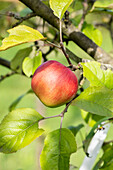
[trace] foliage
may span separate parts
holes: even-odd
[[[62,19],[63,16],[65,12],[69,6],[72,2],[74,0],[69,1],[71,0],[59,1],[61,0],[50,0],[50,6],[52,10],[53,10],[55,15],[60,19]]]
[[[93,25],[89,24],[84,24],[83,29],[84,30],[82,30],[85,35],[94,41],[97,45],[101,46],[102,42],[102,35],[100,30],[95,28]]]
[[[50,132],[47,136],[45,140],[45,144],[41,154],[40,160],[41,158],[41,164],[42,170],[45,170],[47,167],[52,170],[53,168],[57,170],[58,169],[69,169],[69,161],[70,155],[74,152],[76,152],[76,144],[74,136],[70,130],[62,128],[60,131],[60,129]]]
[[[19,109],[18,109],[11,112],[5,117],[1,123],[0,128],[0,139],[1,137],[0,144],[0,151],[4,153],[11,153],[15,152],[20,149],[24,147],[30,143],[36,138],[42,134],[43,133],[43,129],[39,129],[38,126],[38,121],[44,118],[35,111],[35,110],[28,108],[23,108]]]
[[[64,0],[52,0],[48,1],[43,1],[43,3],[52,9],[54,15],[58,17],[59,25],[59,30],[57,31],[44,21],[44,19],[33,17],[31,9],[21,6],[21,12],[17,4],[13,2],[0,2],[0,9],[2,12],[4,8],[9,9],[9,5],[14,5],[14,12],[7,14],[6,18],[1,20],[1,32],[0,39],[2,40],[0,50],[0,65],[1,65],[11,70],[11,74],[6,70],[6,75],[1,71],[0,83],[8,77],[14,75],[18,75],[22,78],[18,79],[23,83],[23,77],[30,80],[36,69],[44,62],[48,60],[58,60],[74,71],[79,80],[79,88],[76,97],[65,106],[60,108],[60,113],[57,115],[48,116],[48,117],[42,115],[41,111],[38,112],[31,108],[24,107],[18,108],[19,104],[25,100],[28,94],[34,95],[30,85],[26,92],[22,92],[20,96],[7,106],[10,112],[5,116],[0,125],[0,152],[7,154],[15,152],[25,147],[38,137],[41,136],[41,140],[44,140],[44,145],[40,157],[40,165],[42,170],[48,169],[49,170],[55,169],[56,170],[67,170],[76,166],[80,166],[83,160],[81,160],[79,165],[74,161],[72,161],[73,156],[79,154],[79,143],[83,144],[84,152],[82,150],[82,155],[84,153],[88,156],[87,150],[93,137],[98,130],[102,130],[103,124],[109,124],[113,122],[113,73],[112,62],[110,66],[99,62],[99,56],[95,62],[93,59],[91,53],[95,53],[100,50],[99,46],[103,47],[107,46],[107,41],[104,37],[107,31],[109,32],[110,43],[112,47],[113,33],[112,29],[113,25],[113,8],[112,10],[113,0],[106,1],[96,0],[98,1],[84,0]],[[68,35],[62,35],[61,20],[63,24],[63,29],[67,30],[72,23],[81,35],[84,35],[96,45],[87,51],[75,45],[72,50],[72,44],[70,44]],[[112,143],[112,134],[110,136],[111,143],[109,141],[102,146],[103,153],[96,163],[91,167],[94,169],[106,169],[108,166],[111,170],[113,166],[112,162],[113,158],[112,153],[113,148]],[[72,114],[70,110],[72,106],[75,113],[80,112],[82,116],[82,122],[78,120],[76,124],[71,124],[62,128],[62,123],[68,115]],[[55,119],[61,119],[60,127],[50,128],[48,133],[48,128],[43,127],[45,120],[49,122],[52,117],[53,122],[52,126],[57,124]],[[21,43],[23,48],[18,50],[11,59],[6,60],[5,54],[8,50],[20,47]],[[84,135],[81,139],[76,138],[81,134],[81,130]],[[16,26],[14,24],[12,29],[13,19],[17,19]],[[48,108],[44,107],[44,112],[48,111]],[[51,107],[51,115],[55,110]],[[60,51],[62,51],[63,55],[60,55]],[[3,23],[6,19],[6,24]],[[19,13],[18,16],[15,11]],[[22,25],[19,23],[24,22]],[[26,43],[26,46],[22,45]],[[55,54],[58,57],[54,57]],[[19,82],[15,82],[16,85]]]
[[[8,29],[9,37],[5,38],[3,41],[3,43],[1,47],[0,46],[0,51],[5,50],[11,47],[24,43],[38,40],[43,39],[44,39],[43,35],[37,31],[31,28],[24,25],[22,26],[15,27],[9,30]],[[12,40],[13,38],[13,42]]]
[[[39,52],[40,53],[32,58],[26,57],[24,60],[22,65],[23,71],[25,74],[25,75],[29,77],[32,76],[37,68],[41,63],[42,58],[42,54],[40,50]]]

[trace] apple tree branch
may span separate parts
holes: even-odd
[[[105,64],[109,64],[113,65],[113,58],[100,47],[96,44],[90,39],[86,36],[80,31],[72,24],[67,27],[69,28],[66,28],[64,23],[62,20],[62,32],[67,36],[69,40],[74,42],[75,43],[82,49],[87,53],[93,58],[97,61]],[[41,17],[42,18],[47,22],[54,27],[59,30],[59,19],[55,16],[50,8],[44,4],[39,0],[33,0],[35,1],[29,0],[20,0],[20,2],[21,2],[30,8],[36,15]]]

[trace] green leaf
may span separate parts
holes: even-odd
[[[43,129],[39,129],[38,125],[38,121],[44,118],[37,112],[33,109],[29,108],[19,108],[21,109],[17,109],[9,113],[3,120],[0,125],[0,152],[7,153],[11,153],[15,152],[20,149],[23,148],[31,143],[31,142],[42,134],[44,130]]]
[[[84,77],[86,77],[90,82],[90,86],[105,86],[110,89],[113,89],[113,72],[109,69],[105,70],[107,71],[101,69],[100,66],[101,64],[95,61],[91,61],[93,62],[82,63],[83,67],[83,73]]]
[[[28,57],[32,50],[32,47],[28,47],[23,49],[22,49],[18,51],[13,59],[12,58],[11,65],[11,69],[12,69],[20,73],[22,72],[22,63],[25,57]]]
[[[74,101],[74,105],[75,105],[84,110],[98,115],[105,116],[113,116],[113,91],[105,87],[90,87],[85,90],[85,91],[81,93],[79,97],[77,97]]]
[[[66,49],[66,53],[68,48],[74,55],[75,53],[75,56],[78,56],[81,60],[81,58],[84,59],[93,60],[91,61],[95,60],[86,53],[77,45],[73,42],[72,41],[68,42],[68,44],[67,46],[65,42],[64,44]],[[72,58],[72,60],[74,60],[76,62],[75,60],[77,60]],[[70,54],[69,55],[70,57]]]
[[[33,58],[26,57],[23,62],[22,69],[23,67],[23,73],[24,71],[25,75],[29,77],[34,74],[35,71],[41,63],[42,59],[42,54],[40,50],[39,53],[39,54]]]
[[[84,128],[84,125],[82,124],[77,125],[79,126],[69,126],[68,129],[70,129],[74,135],[75,137],[79,131],[83,126]]]
[[[96,0],[95,4],[94,2],[94,7],[108,8],[112,5],[113,5],[113,0]]]
[[[34,93],[33,92],[31,89],[25,93],[17,98],[14,102],[10,105],[9,110],[10,111],[14,110],[18,104],[22,99],[23,97],[30,93]]]
[[[53,11],[54,11],[54,15],[56,15],[59,19],[63,19],[62,18],[65,12],[69,6],[72,2],[74,0],[50,0],[50,6]]]
[[[71,154],[77,151],[75,150],[77,149],[75,139],[73,134],[70,130],[66,129],[62,128],[64,129],[59,129],[49,133],[46,138],[45,140],[44,147],[42,151],[40,159],[41,165],[42,170],[47,170],[45,169],[52,170],[68,170],[69,168],[69,159]]]
[[[103,116],[93,114],[89,112],[85,112],[83,109],[81,112],[82,117],[87,124],[91,127],[95,126],[93,125],[97,123],[96,122],[103,118]]]
[[[9,36],[5,38],[2,42],[2,46],[0,47],[0,51],[2,51],[17,45],[24,43],[31,42],[39,40],[43,40],[45,39],[42,34],[38,31],[34,29],[24,25],[20,25],[18,26],[8,30],[7,32],[9,33]]]
[[[97,169],[106,170],[108,169],[109,170],[113,170],[113,145],[109,144],[106,145],[108,145],[104,151],[104,153],[97,163],[96,164],[94,168],[92,169],[95,170],[99,170]]]
[[[101,46],[102,42],[102,38],[103,40],[102,35],[102,34],[100,30],[96,28],[92,25],[90,24],[86,24],[82,31],[85,35],[93,41],[99,46]]]

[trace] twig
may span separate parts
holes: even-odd
[[[108,144],[113,143],[113,140],[109,140],[111,141],[105,141],[103,144],[103,146]]]
[[[67,112],[68,108],[72,102],[75,98],[75,96],[70,102],[66,104],[66,106],[62,112],[60,114],[48,117],[42,117],[44,118],[39,121],[41,121],[47,119],[59,117],[64,117],[64,114]]]
[[[62,51],[66,58],[71,68],[72,67],[73,69],[73,64],[71,62],[69,58],[69,56],[66,52],[65,48],[62,42],[60,42],[60,44]]]
[[[62,126],[64,115],[61,117],[60,129],[62,129]]]
[[[0,82],[4,80],[6,78],[11,76],[15,74],[15,71],[13,71],[5,75],[1,75],[0,78]]]
[[[60,130],[59,143],[59,151],[61,151],[61,139],[62,133],[61,135],[62,131],[62,125],[64,117],[64,114],[67,112],[68,108],[72,102],[75,98],[73,98],[68,104],[67,102],[65,109],[64,108],[63,113],[62,111],[60,115],[61,117]],[[61,154],[58,155],[61,156]],[[61,157],[58,158],[61,159]]]
[[[51,46],[51,44],[49,49],[46,53],[42,53],[42,54],[44,61],[48,61],[47,60],[46,56],[49,54],[55,49],[56,43],[55,46]],[[57,39],[58,36],[57,31],[55,35],[55,36],[51,42],[51,43],[55,44],[54,43]]]
[[[4,66],[10,69],[11,69],[10,66],[10,61],[6,60],[2,58],[0,58],[0,65]]]
[[[72,67],[73,69],[73,64],[71,62],[69,58],[69,56],[66,52],[65,48],[63,44],[62,33],[62,20],[60,20],[60,46],[62,50],[62,51],[66,58],[71,68]]]
[[[11,27],[13,27],[17,26],[23,22],[24,21],[36,16],[36,13],[32,12],[28,14],[24,17],[21,17],[17,15],[14,15],[14,18],[18,20],[20,20]]]
[[[85,19],[85,17],[88,11],[88,1],[86,0],[84,0],[83,5],[83,14],[80,22],[78,26],[78,28],[80,31],[82,27]]]
[[[60,42],[60,46],[57,45],[51,42],[49,42],[48,40],[45,41],[49,44],[44,44],[44,46],[48,46],[49,45],[51,48],[55,48],[55,47],[59,49],[62,50],[63,54],[64,54],[67,60],[71,69],[72,69],[72,71],[76,70],[76,68],[74,66],[71,62],[69,58],[69,54],[72,55],[72,59],[77,61],[81,61],[81,59],[78,56],[75,55],[70,51],[71,50],[65,49],[65,47],[64,47],[63,42]],[[73,59],[73,56],[78,58],[78,59]],[[48,51],[50,53],[52,49],[51,49]],[[48,55],[48,53],[44,55],[45,58],[45,55]],[[62,41],[62,38],[61,38],[61,41]],[[68,54],[68,53],[70,53]],[[60,35],[61,36],[61,35]],[[71,58],[71,57],[70,58]]]
[[[45,46],[48,45],[52,47],[57,47],[55,48],[61,49],[61,47],[47,40],[44,41],[48,43],[43,45]]]
[[[39,121],[52,118],[61,117],[61,115],[59,114],[57,115],[52,116],[48,117],[45,117]]]
[[[113,65],[113,58],[100,47],[96,44],[90,39],[86,36],[80,31],[72,24],[68,26],[68,29],[65,28],[65,24],[63,24],[62,32],[67,36],[69,40],[73,41],[75,43],[86,52],[93,58],[98,61],[101,62],[106,63],[104,64],[109,64]],[[32,1],[30,0],[20,0],[20,1],[34,11],[37,15],[41,17],[51,25],[57,29],[59,30],[59,19],[54,15],[52,10],[47,6],[39,0],[34,0],[32,4]],[[91,49],[93,50],[88,50]]]
[[[75,62],[79,62],[83,60],[77,56],[71,52],[71,51],[66,48],[66,50],[63,44],[63,42],[61,43],[60,41],[60,46],[57,45],[53,43],[46,40],[46,42],[49,44],[44,44],[44,46],[50,46],[51,47],[49,51],[45,54],[42,55],[44,55],[44,59],[46,62],[45,56],[49,54],[55,47],[61,50],[62,50],[62,51],[66,58],[69,64],[69,68],[73,71],[75,71],[77,69],[71,62],[69,58],[70,55],[70,58],[74,60]]]
[[[62,124],[64,116],[65,112],[66,113],[69,106],[72,102],[74,99],[74,98],[68,103],[67,102],[65,109],[59,114],[54,116],[46,117],[42,118],[44,119],[38,120],[41,121],[47,119],[59,117],[61,117],[60,129],[58,130],[60,130],[59,141],[59,151],[61,151],[61,138]],[[62,154],[59,154],[59,158],[60,160],[60,155]]]
[[[82,58],[81,58],[76,55],[71,51],[67,48],[66,47],[66,52],[69,56],[71,60],[76,61],[74,62],[78,63],[82,62]]]
[[[17,20],[20,20],[24,17],[21,17],[18,13],[14,13],[14,12],[9,11],[5,14],[4,15],[11,17],[12,17]],[[0,13],[0,15],[1,15],[1,14]]]
[[[60,20],[60,43],[63,43],[62,34],[62,20]]]
[[[2,58],[0,58],[0,65],[1,65],[13,71],[14,71],[15,74],[20,74],[20,73],[16,72],[18,71],[12,70],[12,69],[10,65],[10,61],[6,60]],[[21,72],[21,75],[27,76],[23,73],[25,72]]]

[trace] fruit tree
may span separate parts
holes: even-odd
[[[71,170],[78,169],[82,170],[113,169],[113,137],[112,133],[113,113],[113,0],[32,0],[0,0],[0,87],[1,91],[0,100],[0,121],[0,168],[10,170],[10,169],[45,170]]]

